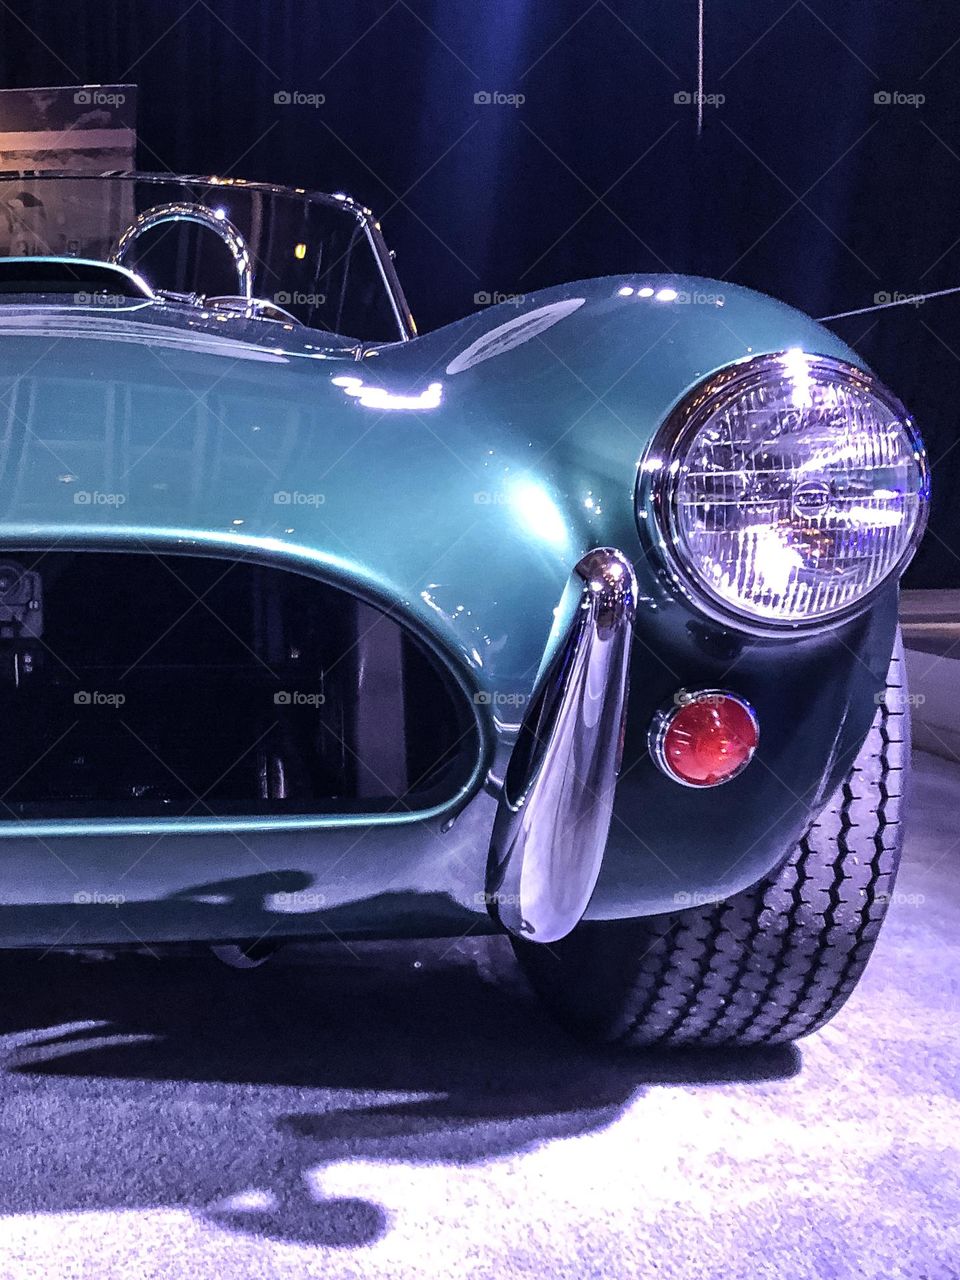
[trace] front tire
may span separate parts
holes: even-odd
[[[581,923],[562,941],[545,945],[513,937],[514,950],[533,986],[564,1024],[589,1038],[635,1046],[691,1044],[729,1046],[785,1042],[810,1033],[828,1021],[845,1002],[863,973],[885,914],[900,858],[902,841],[901,804],[909,756],[909,731],[901,640],[898,636],[887,678],[887,691],[851,770],[784,864],[767,879],[725,901],[657,917]]]

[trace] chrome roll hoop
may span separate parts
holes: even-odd
[[[187,202],[175,202],[155,206],[141,213],[121,235],[110,261],[119,266],[142,234],[155,227],[167,223],[195,223],[215,232],[230,252],[238,276],[240,293],[247,299],[253,298],[253,270],[250,252],[242,235],[235,225],[229,221],[221,210],[214,210],[202,204]]]

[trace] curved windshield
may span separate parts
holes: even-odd
[[[98,175],[0,173],[0,257],[57,256],[121,262],[162,295],[242,304],[252,299],[251,313],[266,317],[283,313],[305,325],[365,341],[389,341],[412,336],[412,322],[391,262],[371,215],[348,198],[226,179],[134,174]]]

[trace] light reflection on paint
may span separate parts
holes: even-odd
[[[529,479],[518,479],[511,484],[509,492],[510,504],[521,526],[534,536],[558,548],[565,547],[568,542],[568,531],[560,509],[543,486]]]
[[[365,385],[360,377],[352,376],[339,376],[331,379],[332,384],[341,388],[345,394],[355,398],[365,407],[387,410],[427,410],[437,408],[442,401],[442,382],[432,382],[419,394],[399,394],[391,392],[382,386]]]

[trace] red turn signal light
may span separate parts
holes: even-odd
[[[716,690],[689,693],[685,691],[678,695],[676,705],[656,717],[650,731],[650,755],[664,772],[682,784],[694,787],[711,787],[727,782],[741,772],[751,760],[759,742],[759,728],[756,715],[748,703],[732,694]]]

